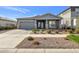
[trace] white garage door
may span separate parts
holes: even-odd
[[[20,28],[23,29],[27,29],[27,30],[35,28],[34,27],[34,20],[27,20],[23,22],[20,22]]]

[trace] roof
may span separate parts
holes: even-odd
[[[72,8],[79,8],[79,6],[70,6],[70,7],[66,9],[58,14],[59,15]]]
[[[5,21],[15,22],[17,21],[14,21],[8,18],[2,17],[0,17],[0,20]]]
[[[26,19],[33,19],[37,20],[40,19],[38,20],[46,19],[50,19],[54,20],[55,19],[61,19],[61,17],[54,15],[50,13],[46,13],[46,14],[34,16],[32,17],[20,18],[16,18],[21,20]]]
[[[58,14],[59,15],[70,9],[71,7],[68,8]]]

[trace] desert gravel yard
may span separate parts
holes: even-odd
[[[79,48],[79,44],[76,43],[69,40],[66,40],[65,37],[33,37],[33,39],[34,40],[30,41],[26,38],[18,45],[17,44],[16,48]]]

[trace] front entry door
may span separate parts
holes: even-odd
[[[37,20],[37,28],[40,29],[44,29],[45,27],[45,21],[43,20]]]

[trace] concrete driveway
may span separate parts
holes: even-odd
[[[0,34],[0,48],[15,48],[15,46],[21,42],[26,36],[27,32],[24,30],[20,30],[16,29],[18,30],[11,30],[7,32]]]

